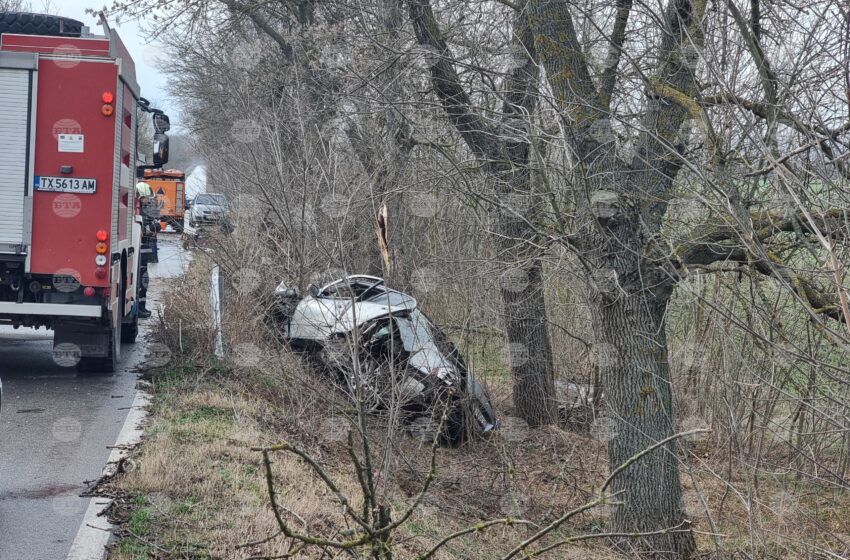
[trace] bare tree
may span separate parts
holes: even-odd
[[[532,425],[555,421],[554,355],[567,353],[563,323],[587,312],[587,332],[566,333],[586,346],[604,388],[595,395],[607,405],[601,420],[611,422],[608,458],[614,502],[610,527],[620,548],[647,557],[689,557],[695,549],[679,473],[694,477],[694,462],[683,461],[690,446],[673,442],[677,424],[695,419],[711,424],[725,459],[724,484],[747,505],[752,528],[749,555],[757,558],[767,544],[757,530],[765,464],[791,463],[794,474],[829,488],[846,488],[850,453],[847,316],[848,148],[846,8],[830,0],[799,13],[793,3],[666,1],[663,5],[614,2],[415,0],[308,2],[199,1],[170,4],[171,14],[212,33],[208,42],[177,40],[175,74],[192,128],[226,189],[254,194],[263,200],[267,241],[277,249],[275,263],[303,284],[328,267],[379,270],[373,230],[376,211],[386,204],[391,225],[389,243],[407,271],[416,267],[417,247],[392,233],[404,211],[402,201],[422,183],[444,190],[442,214],[417,228],[438,268],[445,317],[461,316],[457,333],[473,340],[497,317],[505,324],[507,352],[525,351],[510,365],[515,409]],[[232,48],[258,38],[256,65],[239,71],[229,61]],[[256,122],[262,142],[240,143],[226,137],[236,120]],[[509,43],[517,63],[502,72],[484,55]],[[469,271],[482,264],[507,282],[489,284]],[[343,212],[319,214],[324,199],[344,198]],[[236,248],[228,247],[228,266],[245,266]],[[568,291],[582,298],[559,303],[551,294]],[[420,82],[412,69],[424,61],[427,76]],[[736,468],[746,471],[746,483],[736,487]],[[421,289],[423,302],[439,298]],[[482,227],[487,208],[494,219]]]
[[[20,11],[27,11],[31,9],[31,4],[24,0],[0,0],[0,11],[7,11],[11,12]]]
[[[671,0],[658,18],[649,19],[649,37],[659,37],[650,63],[642,62],[640,50],[646,51],[645,41],[627,49],[626,32],[632,12],[632,2],[617,2],[613,25],[604,35],[608,52],[594,80],[587,50],[582,44],[568,4],[549,0],[530,0],[528,6],[534,31],[537,54],[543,67],[569,152],[578,225],[570,244],[583,261],[589,283],[589,300],[608,407],[616,427],[609,445],[609,461],[612,469],[654,441],[666,439],[674,431],[673,406],[665,324],[673,288],[689,267],[733,260],[750,264],[756,271],[774,277],[794,291],[803,302],[843,321],[843,313],[835,298],[843,289],[829,297],[773,257],[764,244],[775,237],[776,228],[793,228],[793,217],[780,224],[772,218],[751,216],[744,205],[727,164],[727,153],[709,117],[701,109],[697,76],[700,53],[704,50],[707,19],[706,4],[687,0]],[[670,444],[636,463],[613,482],[613,488],[623,492],[623,501],[613,509],[613,527],[625,531],[647,531],[685,523],[676,449]],[[689,150],[693,123],[699,123],[709,155],[710,178],[725,204],[725,226],[693,231],[688,236],[691,242],[670,252],[662,237],[670,200],[675,196],[675,181],[683,167],[695,168]],[[637,83],[643,86],[644,97],[630,126],[634,126],[632,157],[625,158],[617,152],[612,106],[616,85],[624,76],[618,69],[622,58],[636,67]],[[777,120],[775,80],[756,38],[760,20],[755,3],[751,23],[740,25],[765,86],[766,104],[752,106],[773,128]],[[629,547],[642,554],[687,557],[694,551],[694,537],[685,531],[629,541]],[[819,231],[837,231],[821,221],[825,216],[809,216],[801,226],[803,234],[818,236]],[[744,22],[733,3],[727,4],[735,19]]]
[[[489,188],[498,204],[493,235],[499,258],[507,274],[519,273],[528,284],[520,291],[503,284],[500,290],[508,353],[522,351],[522,359],[511,358],[514,402],[518,415],[534,426],[552,423],[555,419],[554,378],[546,309],[539,237],[525,209],[533,209],[533,191],[529,166],[530,144],[526,131],[537,102],[537,67],[534,59],[535,47],[526,11],[521,8],[514,22],[515,44],[525,59],[506,79],[503,95],[504,100],[500,122],[490,123],[475,109],[456,72],[456,63],[434,16],[429,0],[411,0],[408,7],[417,42],[430,51],[432,61],[429,66],[433,88],[450,120],[471,151],[485,166]]]

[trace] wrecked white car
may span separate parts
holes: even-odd
[[[448,443],[457,443],[471,433],[490,432],[497,427],[496,417],[488,395],[470,372],[456,348],[438,328],[418,309],[416,300],[409,295],[387,288],[380,277],[357,275],[339,279],[321,288],[311,286],[309,294],[302,296],[297,289],[282,283],[276,288],[276,316],[285,338],[294,349],[304,351],[336,374],[351,397],[375,409],[397,407],[403,414],[411,431],[424,438],[436,437],[444,410],[448,417],[439,436]]]

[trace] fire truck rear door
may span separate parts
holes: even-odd
[[[37,57],[34,53],[12,52],[0,52],[0,209],[0,254],[26,255],[31,241],[33,148],[34,142],[34,106],[37,71]]]

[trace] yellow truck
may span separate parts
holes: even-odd
[[[147,169],[144,173],[144,179],[151,187],[156,197],[157,203],[160,209],[160,218],[163,231],[169,224],[176,233],[182,233],[186,206],[185,175],[182,171],[176,170]]]

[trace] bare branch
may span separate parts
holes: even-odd
[[[610,110],[610,104],[617,77],[617,72],[625,40],[626,28],[632,8],[632,0],[616,0],[616,14],[614,26],[610,37],[608,53],[600,80],[600,105],[607,110]]]

